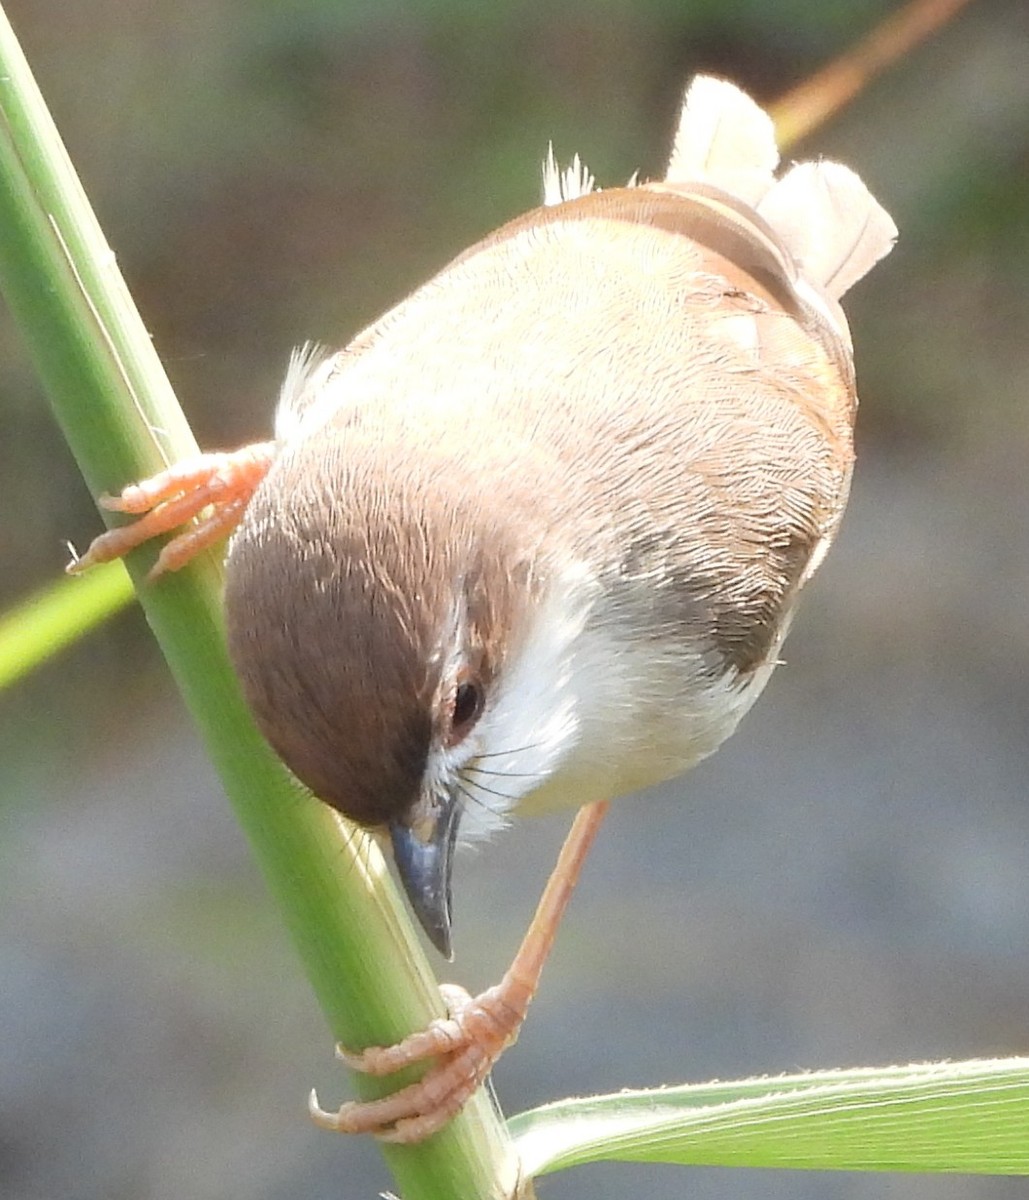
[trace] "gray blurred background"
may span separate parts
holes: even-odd
[[[522,1039],[495,1074],[508,1113],[572,1092],[816,1067],[1019,1053],[1029,1050],[1029,396],[1029,12],[1023,0],[981,0],[795,152],[839,157],[856,168],[898,221],[900,245],[850,299],[862,394],[857,481],[842,536],[804,603],[782,670],[739,734],[711,761],[655,798],[617,806],[593,857]],[[201,442],[214,449],[265,436],[289,347],[309,337],[338,345],[476,237],[538,200],[538,163],[551,137],[563,158],[578,150],[604,183],[661,169],[683,81],[699,68],[724,73],[770,101],[850,44],[891,9],[880,0],[554,0],[546,5],[507,0],[178,0],[8,0],[9,12]],[[348,1084],[330,1060],[330,1038],[141,616],[133,609],[0,699],[0,1195],[11,1200],[371,1198],[390,1183],[374,1145],[315,1132],[303,1116],[306,1088],[341,1099]],[[58,575],[64,537],[82,546],[101,527],[6,312],[0,328],[0,599],[5,606]],[[934,1198],[1026,1196],[1026,1181],[601,1166],[543,1180],[540,1197]],[[457,978],[474,988],[494,981],[515,946],[567,824],[556,817],[523,826],[457,866]]]

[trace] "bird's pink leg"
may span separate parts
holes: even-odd
[[[337,1054],[354,1069],[371,1075],[382,1076],[427,1059],[437,1059],[421,1080],[377,1101],[345,1103],[336,1113],[323,1111],[313,1091],[308,1108],[318,1126],[338,1132],[375,1134],[381,1141],[418,1143],[439,1130],[463,1108],[506,1047],[514,1042],[539,983],[540,976],[583,864],[609,805],[605,800],[585,806],[577,814],[522,943],[501,982],[473,999],[451,987],[443,991],[452,1013],[391,1047],[372,1047],[356,1054],[337,1047]]]
[[[118,497],[100,496],[99,503],[108,510],[139,516],[135,522],[110,530],[96,538],[84,554],[66,568],[73,575],[97,564],[119,558],[151,538],[185,524],[207,508],[211,510],[194,524],[176,535],[163,548],[148,577],[152,579],[166,571],[178,570],[205,548],[233,531],[250,499],[274,460],[277,445],[272,441],[252,444],[230,453],[209,453],[174,465],[150,479],[126,487]]]

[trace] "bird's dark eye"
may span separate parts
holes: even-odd
[[[470,731],[480,716],[484,706],[484,692],[480,683],[472,679],[466,679],[459,683],[455,691],[451,716],[451,725],[449,743],[453,745],[461,741]]]

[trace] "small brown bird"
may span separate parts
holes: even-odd
[[[424,1057],[438,1060],[423,1081],[379,1101],[314,1115],[329,1127],[410,1141],[429,1135],[462,1106],[521,1023],[580,864],[609,800],[682,773],[720,746],[761,692],[776,664],[797,597],[835,537],[849,489],[856,400],[850,334],[838,300],[892,246],[896,227],[853,172],[833,162],[799,163],[776,180],[778,156],[771,119],[730,83],[699,76],[689,89],[665,180],[597,192],[578,160],[563,174],[547,160],[544,204],[479,242],[336,354],[295,353],[282,388],[274,441],[180,466],[107,502],[143,519],[101,537],[74,569],[114,556],[216,504],[214,513],[168,544],[155,570],[173,569],[239,522],[227,558],[226,609],[231,655],[259,726],[285,762],[320,798],[363,826],[388,833],[401,881],[430,940],[449,957],[451,857],[456,843],[498,832],[518,812],[583,805],[528,935],[503,983],[399,1046],[344,1056],[358,1068],[383,1074]]]

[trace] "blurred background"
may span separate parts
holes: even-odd
[[[616,807],[590,864],[522,1039],[495,1074],[508,1113],[569,1093],[807,1068],[1024,1053],[1029,1049],[1029,104],[1029,12],[1023,0],[980,0],[792,154],[836,156],[858,170],[901,227],[899,247],[849,298],[862,398],[854,498],[837,545],[810,591],[774,683],[737,735],[714,759],[654,797]],[[473,239],[538,201],[540,160],[551,137],[561,158],[579,151],[603,184],[661,170],[684,80],[700,69],[728,75],[768,102],[853,43],[892,9],[881,0],[550,0],[178,0],[10,0],[6,6],[202,445],[217,449],[268,435],[277,385],[292,344],[311,338],[339,345]],[[372,1198],[391,1183],[373,1144],[316,1133],[303,1114],[310,1085],[328,1102],[347,1094],[324,1024],[139,611],[132,609],[0,699],[0,1193],[9,1200]],[[82,547],[101,526],[5,311],[0,339],[0,601],[5,607],[61,572],[65,537]],[[849,1198],[1024,1197],[1025,1181],[601,1166],[542,1180],[540,1197]],[[457,865],[455,977],[475,989],[498,977],[521,933],[567,824],[557,817],[527,824]]]

